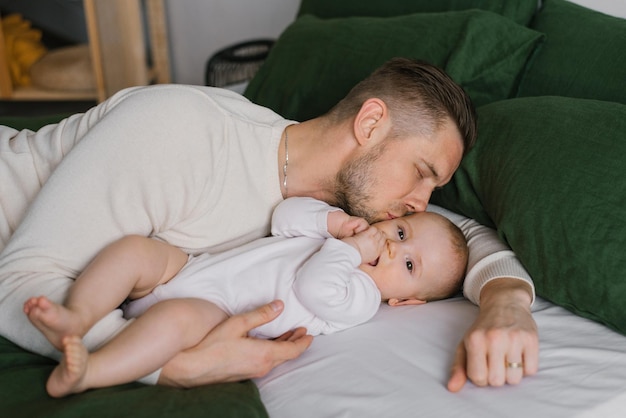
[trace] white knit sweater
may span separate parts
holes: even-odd
[[[272,210],[282,200],[276,160],[279,142],[285,126],[291,123],[267,109],[254,105],[239,95],[225,90],[176,85],[126,89],[83,115],[77,115],[36,132],[0,129],[0,208],[15,226],[30,203],[29,209],[0,256],[0,334],[28,349],[55,358],[59,355],[29,322],[22,310],[22,305],[29,296],[44,294],[61,303],[72,280],[105,245],[127,234],[154,236],[192,253],[224,250],[268,234]],[[85,339],[88,348],[102,344],[101,336],[116,333],[125,323],[117,312],[105,317]],[[5,243],[12,229],[9,225],[3,231]]]

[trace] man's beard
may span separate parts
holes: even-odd
[[[366,154],[358,157],[351,161],[338,172],[335,183],[335,195],[337,206],[350,215],[357,216],[364,218],[370,223],[377,221],[376,212],[368,204],[372,199],[371,191],[378,181],[374,173],[374,164],[382,155],[385,147],[383,143],[370,151]]]

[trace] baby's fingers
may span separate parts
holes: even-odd
[[[352,228],[355,234],[363,231],[367,230],[370,226],[367,221],[363,218],[354,217],[353,220],[353,228]]]

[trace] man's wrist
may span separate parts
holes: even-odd
[[[200,383],[207,383],[209,382],[195,382],[194,379],[196,376],[197,369],[189,367],[192,363],[190,363],[191,359],[188,352],[183,351],[179,353],[173,358],[163,367],[159,376],[158,383],[160,385],[182,388],[188,388],[196,386]],[[206,373],[206,368],[207,364],[203,364],[203,369]]]
[[[531,285],[524,280],[510,277],[502,277],[490,281],[481,288],[480,295],[480,305],[487,304],[496,303],[500,300],[506,299],[506,303],[514,303],[528,307],[532,304],[533,298],[533,290]]]

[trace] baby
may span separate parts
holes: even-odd
[[[230,315],[244,312],[277,299],[284,302],[284,311],[276,320],[251,330],[250,337],[275,338],[296,327],[305,327],[310,335],[327,334],[366,322],[376,313],[382,300],[393,306],[423,303],[451,296],[459,290],[466,267],[468,253],[465,238],[457,227],[441,215],[425,212],[368,225],[364,219],[350,216],[339,209],[312,198],[289,198],[276,207],[272,221],[272,235],[222,253],[191,256],[174,247],[155,239],[136,236],[124,237],[105,248],[75,281],[64,304],[59,306],[43,296],[30,298],[23,307],[30,320],[64,356],[47,381],[47,392],[54,397],[134,381],[157,371],[180,352],[196,345],[216,326]],[[136,319],[97,351],[89,354],[80,340],[96,322],[125,301],[125,316]]]

